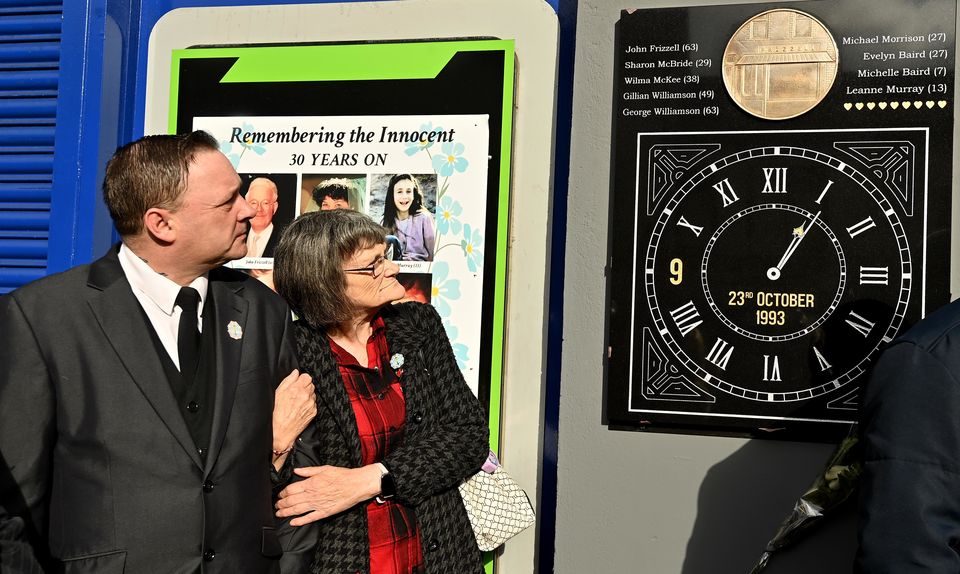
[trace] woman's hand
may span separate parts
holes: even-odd
[[[313,419],[317,412],[315,390],[311,377],[294,369],[288,376],[283,379],[275,392],[275,402],[272,419],[273,435],[274,464],[279,468],[296,439]],[[276,455],[277,451],[284,454]]]
[[[276,516],[282,518],[293,516],[298,516],[289,522],[291,526],[301,526],[334,515],[350,508],[379,494],[380,490],[381,466],[374,464],[358,468],[347,468],[331,466],[321,466],[297,468],[293,471],[306,479],[287,486],[279,495]]]

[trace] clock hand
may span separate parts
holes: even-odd
[[[790,257],[800,242],[803,235],[803,229],[802,226],[793,230],[791,243],[788,246],[785,252],[775,267],[780,270]]]
[[[780,276],[783,268],[819,217],[821,212],[819,210],[805,227],[801,226],[793,231],[793,238],[777,265],[768,269],[767,274],[768,278],[772,280],[777,280]]]

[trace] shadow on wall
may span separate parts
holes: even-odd
[[[759,559],[766,544],[792,509],[796,500],[812,483],[830,456],[836,445],[757,440],[753,440],[708,471],[699,490],[697,518],[688,544],[681,574],[748,574]],[[856,546],[856,500],[853,496],[831,517],[826,518],[794,546],[775,553],[763,574],[849,574],[852,570]]]

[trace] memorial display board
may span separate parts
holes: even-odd
[[[388,256],[397,263],[407,298],[436,306],[464,377],[489,414],[492,445],[499,441],[502,357],[514,76],[514,46],[511,40],[472,39],[467,40],[197,47],[173,51],[169,131],[174,134],[201,128],[211,133],[242,178],[241,194],[272,218],[270,236],[244,259],[231,263],[271,284],[273,240],[287,223],[304,213],[327,208],[355,209],[386,225],[394,223]],[[391,213],[407,212],[408,217],[387,217]],[[264,193],[262,184],[276,191]]]
[[[860,388],[881,348],[924,315],[949,301],[955,1],[823,1],[624,11],[617,23],[610,217],[606,421],[609,427],[742,434],[821,440],[842,437],[856,417]]]

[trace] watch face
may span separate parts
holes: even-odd
[[[379,496],[382,499],[388,499],[394,497],[396,494],[396,484],[392,475],[388,472],[381,475],[381,492]]]
[[[910,250],[898,213],[877,186],[846,161],[816,149],[785,145],[748,148],[717,158],[691,175],[659,212],[645,256],[645,294],[655,328],[676,359],[698,379],[720,391],[754,401],[783,402],[806,400],[838,389],[862,374],[880,345],[892,339],[903,321],[912,281]]]

